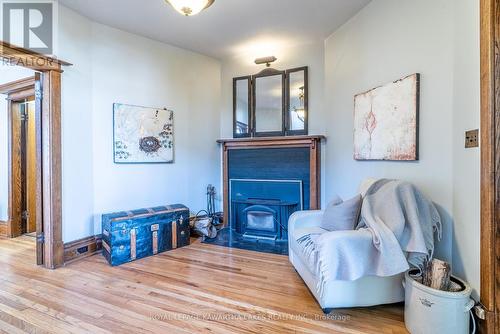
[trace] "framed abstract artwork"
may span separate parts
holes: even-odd
[[[151,108],[117,103],[113,103],[114,162],[119,164],[146,163],[173,163],[174,157],[173,111],[165,109]]]
[[[418,160],[418,131],[420,78],[420,74],[414,74],[355,96],[354,117],[354,160],[380,160],[403,161],[413,161]]]

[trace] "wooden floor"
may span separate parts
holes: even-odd
[[[35,266],[34,238],[22,237],[15,239],[0,239],[0,333],[71,333],[75,332],[104,333],[286,333],[405,333],[401,306],[391,306],[363,309],[336,310],[326,319],[302,281],[284,256],[259,253],[196,243],[190,246],[114,268],[110,267],[101,255],[95,255],[52,272]]]

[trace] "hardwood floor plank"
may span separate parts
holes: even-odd
[[[21,319],[12,316],[4,312],[0,311],[0,329],[7,330],[9,334],[10,332],[33,333],[40,333],[44,334],[48,332],[42,330],[36,327]]]
[[[324,316],[320,308],[303,282],[284,256],[227,248],[195,242],[190,246],[116,267],[111,267],[100,254],[77,261],[54,271],[44,269],[35,265],[34,239],[25,237],[0,240],[0,332],[15,333],[216,333],[224,334],[243,333],[267,334],[286,333],[348,333],[352,334],[375,333],[407,333],[403,320],[403,310],[401,305],[335,310],[328,318]]]
[[[1,320],[0,321],[0,333],[13,334],[22,334],[27,333],[17,327],[15,327],[8,323]]]

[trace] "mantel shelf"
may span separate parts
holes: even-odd
[[[326,136],[322,135],[309,135],[305,136],[290,136],[268,137],[254,137],[238,138],[220,139],[216,142],[220,144],[241,143],[256,143],[263,142],[284,143],[289,143],[305,141],[326,141]]]

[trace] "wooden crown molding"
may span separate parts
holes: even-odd
[[[10,95],[11,94],[30,89],[34,90],[35,82],[35,77],[33,76],[10,82],[5,84],[0,85],[0,94]]]
[[[62,66],[71,66],[72,64],[62,60],[37,53],[28,49],[13,45],[4,41],[0,41],[0,57],[4,65],[19,66],[28,68],[39,71],[50,71],[50,70],[62,72]]]

